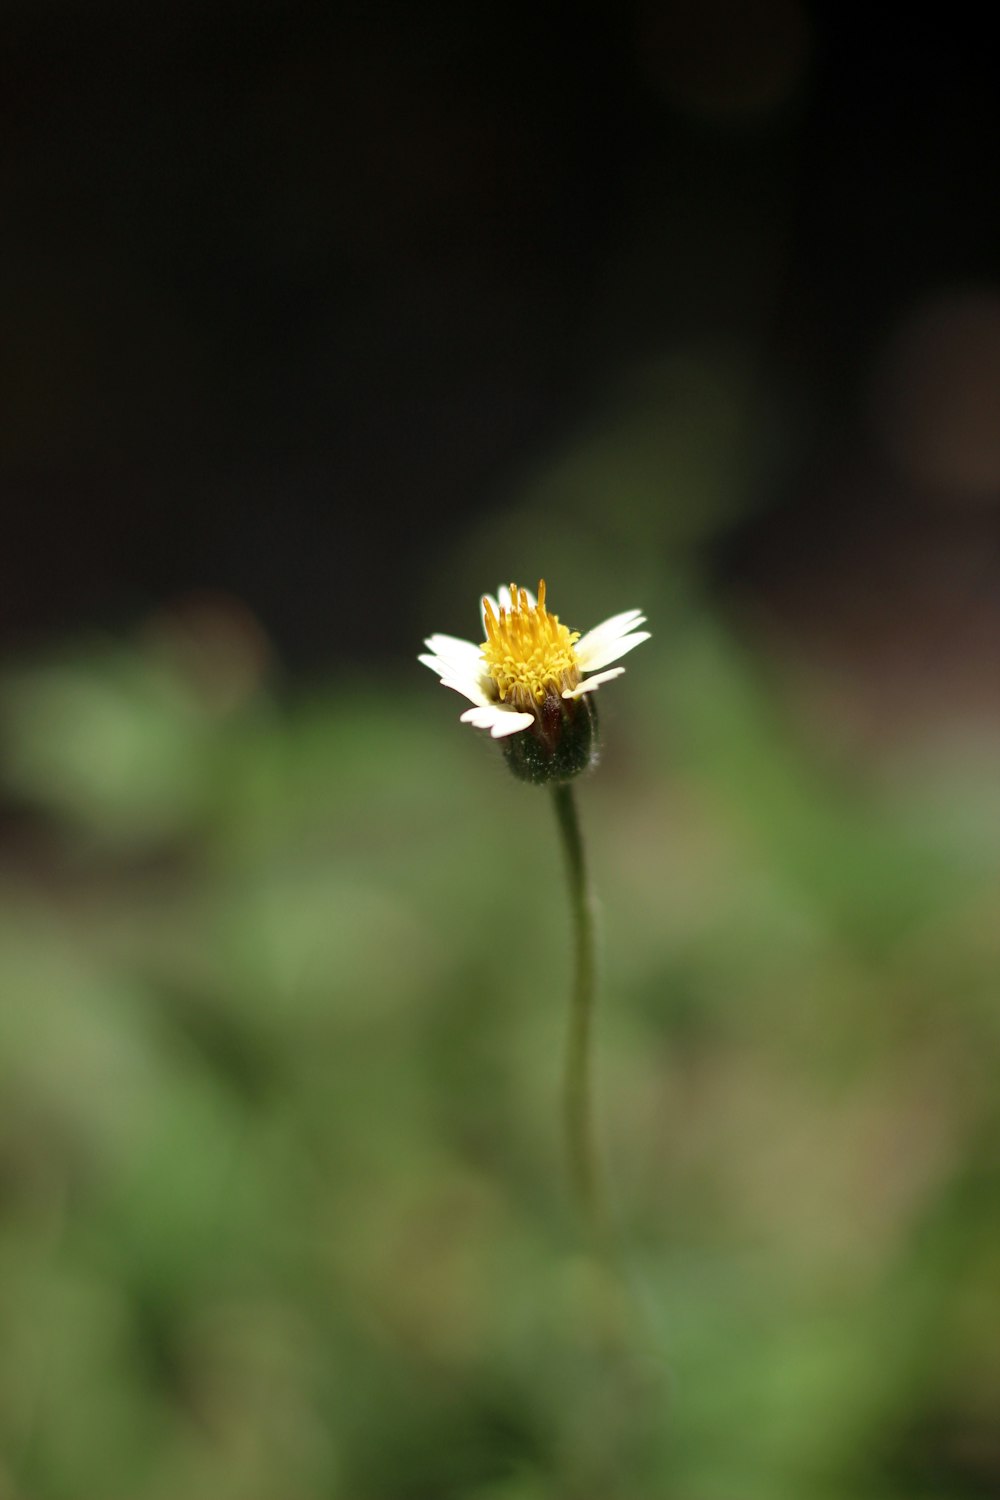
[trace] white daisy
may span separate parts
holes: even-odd
[[[424,642],[429,651],[418,660],[438,674],[442,684],[457,691],[474,705],[460,716],[462,721],[488,731],[497,740],[531,728],[561,700],[576,700],[624,672],[623,667],[608,667],[650,636],[639,628],[646,620],[638,608],[617,614],[584,635],[567,629],[545,606],[546,588],[544,580],[539,582],[538,597],[513,584],[499,591],[499,600],[488,594],[482,599],[482,619],[486,640],[479,645],[443,634],[434,634]]]

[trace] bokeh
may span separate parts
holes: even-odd
[[[567,24],[527,6],[23,3],[0,21],[0,180],[4,185],[0,605],[0,1500],[976,1500],[1000,1492],[1000,692],[1000,231],[991,147],[999,108],[986,40],[950,17],[933,26],[781,0],[597,7]],[[615,1227],[612,1265],[588,1254],[567,1188],[558,1110],[572,935],[549,796],[518,782],[415,656],[432,630],[478,638],[479,591],[543,577],[560,618],[577,629],[641,605],[653,634],[600,695],[603,753],[578,795],[599,904],[598,1127]]]

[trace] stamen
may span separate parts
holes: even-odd
[[[544,580],[539,580],[537,605],[530,604],[527,590],[513,583],[509,585],[510,609],[500,604],[498,620],[488,599],[484,599],[484,621],[487,637],[481,648],[485,664],[501,702],[508,702],[521,709],[536,710],[549,696],[557,696],[576,687],[580,680],[580,670],[574,647],[580,632],[571,632],[545,608],[546,591]]]

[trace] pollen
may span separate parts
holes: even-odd
[[[545,608],[546,585],[540,580],[537,605],[530,604],[526,590],[512,583],[509,587],[510,605],[500,604],[498,619],[488,598],[483,601],[487,639],[481,646],[484,662],[501,701],[527,711],[533,710],[551,695],[560,696],[562,692],[576,687],[580,680],[580,666],[574,647],[580,636],[580,632],[572,632]]]

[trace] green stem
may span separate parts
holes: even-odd
[[[579,822],[572,787],[566,782],[553,787],[554,802],[565,859],[574,934],[574,967],[564,1077],[564,1100],[566,1143],[571,1186],[584,1223],[595,1240],[603,1239],[605,1221],[594,1135],[592,1107],[592,1037],[595,988],[594,916]]]

